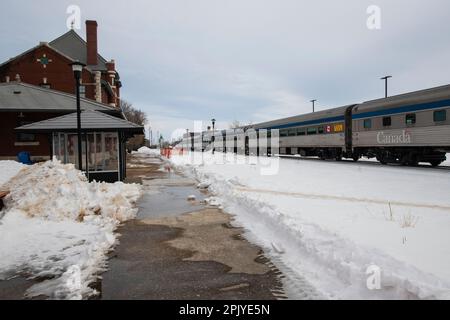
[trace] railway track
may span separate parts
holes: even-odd
[[[450,211],[450,206],[440,205],[435,205],[423,203],[419,203],[396,201],[389,201],[376,199],[362,198],[339,196],[334,195],[318,194],[312,194],[296,192],[279,191],[275,190],[261,189],[257,189],[245,187],[236,187],[236,190],[241,192],[254,193],[276,195],[295,197],[308,199],[329,200],[333,200],[353,202],[366,203],[378,204],[387,205],[392,205],[406,207],[422,208],[435,209]]]

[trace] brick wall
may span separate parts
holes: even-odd
[[[30,52],[22,56],[0,68],[0,82],[6,82],[6,78],[9,77],[10,81],[14,81],[18,74],[22,82],[38,86],[46,83],[50,85],[51,89],[73,94],[75,93],[75,84],[73,72],[70,64],[72,61],[61,55],[46,45],[41,46]],[[86,87],[86,98],[96,101],[95,90],[95,75],[84,68],[82,75],[82,82]],[[109,96],[106,90],[102,87],[102,103],[108,104],[116,102],[114,98]],[[45,68],[38,60],[43,58],[45,55],[49,62]],[[110,84],[110,78],[108,73],[103,73],[101,78]]]
[[[32,143],[27,143],[30,145],[18,145],[17,133],[14,129],[19,126],[20,126],[21,122],[36,122],[63,115],[60,113],[23,113],[23,117],[19,117],[20,113],[16,112],[0,112],[0,136],[2,136],[0,150],[0,159],[16,159],[17,154],[22,151],[27,151],[35,158],[50,159],[51,153],[51,141],[49,135],[43,134],[35,135],[36,140]]]

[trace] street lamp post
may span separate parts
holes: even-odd
[[[83,67],[87,66],[86,65],[78,61],[74,61],[76,62],[71,63],[72,69],[74,73],[75,80],[76,86],[76,95],[77,117],[77,129],[78,151],[78,164],[79,170],[82,170],[82,144],[81,121],[81,117],[80,94],[80,81],[82,73]]]
[[[215,151],[215,145],[214,147],[215,141],[215,129],[216,119],[213,118],[211,121],[212,123],[213,132],[212,133],[212,138],[211,140],[213,144],[213,148],[212,150],[214,155]]]
[[[313,112],[314,114],[315,110],[315,102],[317,102],[317,100],[315,99],[314,99],[309,102],[312,102]]]
[[[388,96],[388,79],[392,78],[392,76],[386,76],[379,79],[381,80],[385,80],[385,98],[389,97]]]

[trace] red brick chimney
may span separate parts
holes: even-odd
[[[87,54],[87,65],[97,65],[98,63],[98,58],[97,37],[97,27],[98,25],[96,21],[88,20],[86,22],[86,26]]]

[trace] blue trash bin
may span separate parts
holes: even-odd
[[[24,152],[20,152],[17,156],[19,162],[23,164],[30,165],[32,164],[31,157],[29,152],[22,151]]]

